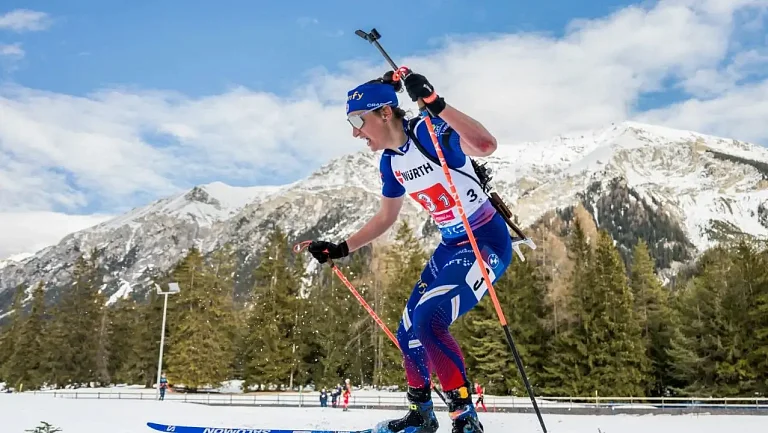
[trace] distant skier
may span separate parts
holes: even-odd
[[[321,407],[327,407],[328,394],[325,388],[322,388],[321,392],[320,393],[320,403]]]
[[[320,263],[341,258],[373,241],[395,224],[407,194],[422,205],[430,214],[441,233],[442,240],[425,267],[407,302],[396,337],[402,349],[408,386],[407,397],[411,403],[409,412],[401,419],[381,422],[375,429],[381,432],[399,432],[407,429],[407,433],[432,433],[439,429],[431,398],[430,364],[433,365],[448,399],[454,433],[481,432],[476,411],[471,398],[471,385],[467,379],[461,350],[449,331],[449,326],[478,303],[487,290],[457,207],[442,169],[423,154],[414,143],[414,136],[432,157],[437,156],[427,125],[422,118],[409,123],[399,105],[396,92],[402,87],[402,80],[393,80],[392,71],[382,77],[369,81],[349,91],[346,110],[353,137],[365,139],[371,151],[383,151],[379,166],[383,183],[380,209],[362,228],[338,244],[319,240],[313,241],[307,249]],[[512,244],[505,221],[484,193],[468,156],[488,156],[498,148],[495,139],[480,123],[446,103],[423,75],[412,73],[405,79],[405,88],[413,101],[425,101],[440,145],[490,277],[494,281],[504,273],[512,260]]]
[[[349,399],[351,395],[352,390],[351,389],[350,379],[346,379],[344,388],[343,393],[343,403],[344,411],[348,411]]]
[[[478,405],[482,405],[483,410],[487,413],[487,409],[484,403],[484,391],[480,384],[477,382],[475,382],[475,392],[478,396],[478,398],[476,402],[475,403],[475,408],[479,407],[478,406]]]

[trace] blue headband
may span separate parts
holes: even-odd
[[[374,82],[363,84],[348,92],[348,100],[346,106],[346,113],[348,114],[353,111],[362,110],[369,110],[380,106],[387,105],[394,107],[398,107],[398,98],[392,85]]]

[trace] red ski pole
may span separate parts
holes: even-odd
[[[400,351],[401,349],[399,343],[393,334],[359,293],[354,286],[329,257],[328,262],[334,272],[337,276],[346,286],[374,320],[387,335]],[[312,241],[304,241],[294,245],[293,250],[295,253],[299,253],[309,245]]]

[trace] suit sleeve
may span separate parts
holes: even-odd
[[[396,179],[392,170],[391,163],[391,155],[383,154],[380,163],[380,170],[382,181],[382,195],[389,198],[395,198],[400,197],[406,193],[405,188]]]

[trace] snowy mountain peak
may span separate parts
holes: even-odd
[[[189,202],[198,202],[204,204],[208,204],[215,207],[220,208],[220,202],[209,195],[203,188],[196,186],[182,197]]]
[[[686,143],[698,145],[699,150],[713,149],[718,151],[759,161],[768,162],[768,148],[756,144],[723,137],[699,133],[697,132],[635,122],[628,121],[621,124],[626,131],[632,133],[647,145],[676,144]]]
[[[498,152],[488,159],[504,166],[500,179],[511,183],[526,177],[539,178],[557,173],[563,176],[586,176],[603,171],[612,164],[617,165],[630,161],[635,165],[643,165],[649,162],[663,160],[685,172],[691,168],[683,164],[706,152],[714,152],[755,162],[768,164],[768,149],[751,143],[688,131],[630,121],[626,121],[598,129],[572,132],[554,137],[548,140],[507,145],[501,145]],[[647,162],[639,159],[647,157]],[[688,155],[681,159],[680,155]]]
[[[354,187],[373,192],[378,192],[380,179],[376,174],[378,172],[380,153],[373,153],[369,151],[361,151],[343,156],[330,161],[321,167],[304,180],[288,186],[292,189],[300,189],[310,191],[318,191],[342,188]]]
[[[0,269],[2,269],[9,265],[21,263],[26,260],[34,256],[34,254],[30,253],[21,253],[15,254],[10,256],[5,259],[0,260]]]
[[[214,182],[208,184],[198,185],[189,190],[171,197],[157,200],[149,205],[141,208],[136,208],[125,214],[107,221],[94,228],[98,230],[112,230],[125,225],[132,225],[141,224],[146,218],[157,215],[176,218],[197,223],[208,228],[214,223],[223,221],[233,216],[248,204],[264,199],[279,191],[281,187],[275,186],[240,187],[228,185],[222,182]]]

